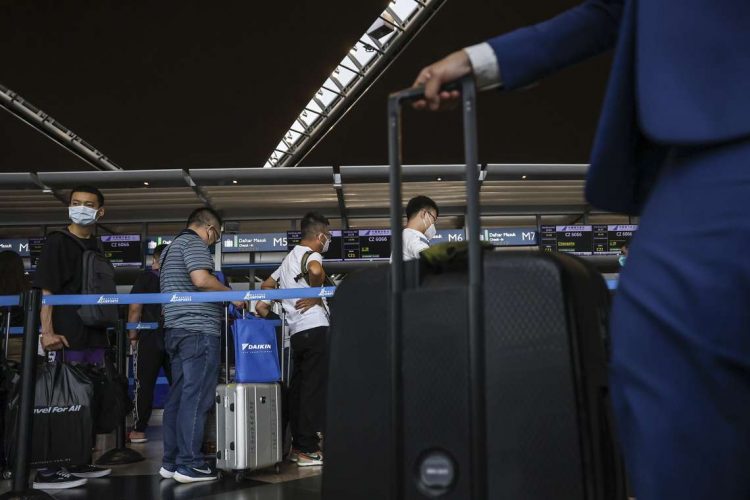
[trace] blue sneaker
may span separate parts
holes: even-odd
[[[159,471],[160,476],[165,479],[171,479],[174,477],[176,469],[176,465],[162,465],[162,466]]]
[[[213,481],[218,479],[218,472],[209,466],[204,464],[202,467],[198,468],[183,466],[179,466],[174,474],[174,479],[181,483],[191,483],[198,482]]]

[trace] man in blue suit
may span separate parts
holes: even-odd
[[[426,98],[414,107],[436,110],[450,105],[459,94],[439,91],[441,85],[473,72],[479,88],[521,88],[559,69],[614,47],[615,56],[591,159],[585,194],[592,205],[613,211],[641,215],[641,226],[631,245],[627,267],[623,271],[612,315],[612,357],[611,386],[619,434],[637,500],[668,499],[750,499],[750,259],[746,258],[750,240],[750,0],[590,0],[550,20],[506,34],[452,54],[422,70],[414,85],[425,85]]]

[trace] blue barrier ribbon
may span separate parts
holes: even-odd
[[[21,301],[20,296],[18,295],[11,295],[7,296],[0,296],[0,307],[13,306],[19,306]]]
[[[335,287],[325,287],[323,288],[309,288],[239,291],[223,292],[204,292],[192,293],[184,292],[149,294],[119,294],[97,295],[47,295],[43,297],[42,304],[55,306],[66,305],[110,305],[143,304],[194,303],[203,303],[237,301],[274,300],[310,298],[325,298],[332,297],[335,292]]]
[[[126,323],[126,330],[157,330],[159,327],[159,323],[144,323],[138,322],[140,323]]]

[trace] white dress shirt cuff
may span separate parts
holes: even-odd
[[[492,48],[488,43],[482,43],[462,49],[468,54],[474,73],[476,83],[478,90],[487,90],[501,87],[502,83],[499,64]]]

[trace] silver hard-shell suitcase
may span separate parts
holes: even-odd
[[[252,383],[234,384],[218,385],[216,393],[217,450],[217,468],[238,473],[271,467],[279,468],[282,460],[281,409],[281,392],[279,384],[256,384]]]
[[[283,437],[281,419],[281,386],[277,383],[232,383],[217,385],[215,403],[216,413],[217,469],[234,472],[237,480],[242,479],[244,472],[271,467],[278,473],[282,462],[282,453]],[[228,347],[225,351],[225,380],[230,380]],[[228,327],[228,314],[225,310],[225,337],[229,342]]]

